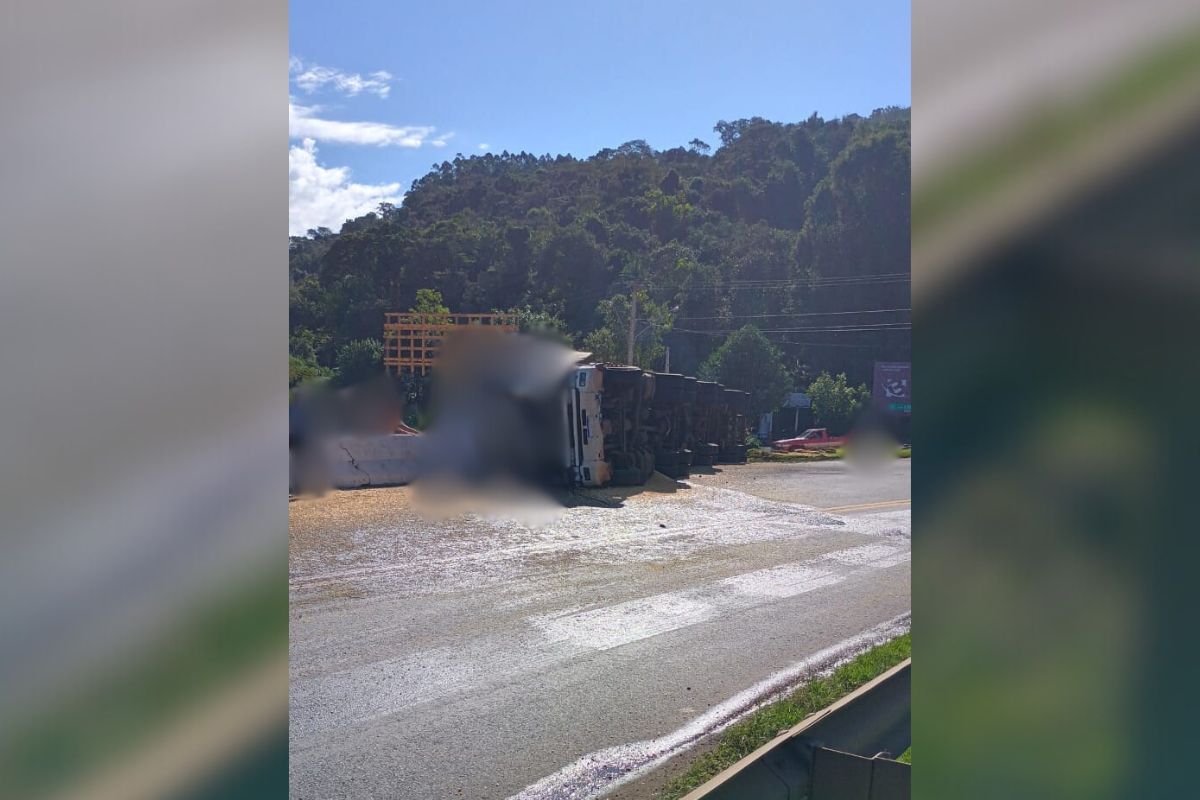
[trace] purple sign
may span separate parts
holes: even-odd
[[[874,362],[873,400],[876,406],[893,413],[911,414],[911,364],[906,362]]]

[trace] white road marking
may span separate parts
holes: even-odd
[[[906,550],[907,549],[891,544],[871,544],[832,552],[820,557],[818,561],[854,566],[873,564],[881,560]]]
[[[549,641],[568,643],[580,648],[606,650],[712,619],[718,614],[718,607],[691,592],[667,593],[569,615],[548,615],[532,617],[528,620],[544,633]]]
[[[856,572],[883,568],[901,563],[907,554],[904,547],[887,544],[872,544],[829,553],[807,561],[787,564],[730,577],[717,582],[632,600],[605,607],[564,615],[560,613],[529,617],[529,622],[544,633],[550,641],[569,643],[578,647],[603,651],[711,620],[721,615],[838,584]],[[850,571],[837,571],[838,566],[852,566]]]
[[[732,589],[742,596],[751,606],[765,599],[782,599],[838,583],[843,579],[831,571],[810,566],[810,562],[783,565],[731,577],[722,581],[721,585]]]

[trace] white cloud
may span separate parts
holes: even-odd
[[[307,137],[300,145],[289,147],[289,235],[304,235],[307,230],[325,226],[337,232],[347,219],[356,218],[376,209],[380,203],[400,204],[403,198],[399,193],[400,183],[370,185],[350,182],[350,170],[345,167],[323,167],[318,163],[316,141]]]
[[[289,103],[289,136],[294,139],[310,138],[317,141],[350,144],[418,148],[434,135],[436,128],[429,126],[395,126],[384,123],[357,121],[335,121],[316,116],[319,106],[301,106]],[[452,134],[444,134],[429,143],[441,147]]]
[[[481,143],[478,145],[478,149],[482,151],[486,151],[486,150],[490,149],[490,144],[486,143]]]
[[[389,73],[381,70],[369,73],[365,78],[359,73],[348,73],[338,69],[314,64],[305,65],[300,58],[292,57],[289,60],[289,70],[296,85],[309,94],[328,86],[339,92],[348,96],[356,96],[363,92],[374,94],[382,99],[388,97],[393,76]]]

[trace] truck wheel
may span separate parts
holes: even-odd
[[[649,480],[652,476],[655,470],[655,459],[653,454],[648,450],[644,450],[640,452],[641,460],[641,466],[643,478],[643,483]]]
[[[664,464],[658,466],[658,471],[671,478],[676,479],[688,478],[687,467],[677,463]]]
[[[685,379],[683,375],[672,373],[655,373],[655,392],[654,401],[656,405],[667,405],[678,403],[682,395]]]
[[[652,401],[656,391],[656,379],[654,373],[644,372],[642,378],[642,386],[643,394],[642,396],[644,401]]]
[[[604,387],[622,393],[636,388],[641,389],[643,371],[639,368],[630,366],[612,366],[604,368]]]
[[[615,471],[616,470],[633,468],[636,466],[633,454],[625,451],[615,451],[610,454],[609,459]]]
[[[612,484],[620,486],[634,486],[643,484],[642,471],[638,469],[627,468],[613,470]]]

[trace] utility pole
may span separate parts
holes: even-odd
[[[665,356],[664,373],[670,373],[670,347],[666,345],[665,352]]]
[[[627,356],[626,363],[629,365],[634,365],[634,349],[635,327],[637,315],[637,298],[636,300],[637,288],[635,284],[631,291],[631,313],[629,325],[627,344]]]

